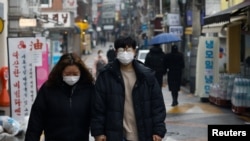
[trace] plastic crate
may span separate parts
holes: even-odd
[[[232,105],[232,111],[236,114],[242,115],[250,117],[250,107],[239,107]]]

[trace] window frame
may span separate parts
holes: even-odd
[[[40,4],[41,8],[48,8],[52,7],[52,0],[48,0],[48,4],[42,4],[41,1],[42,0],[40,0]]]

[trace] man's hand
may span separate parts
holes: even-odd
[[[162,141],[162,138],[161,137],[157,135],[153,135],[153,141]]]
[[[96,136],[95,139],[95,141],[106,141],[106,136],[104,135],[99,135],[101,136]]]

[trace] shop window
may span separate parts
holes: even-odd
[[[42,8],[47,8],[52,6],[52,0],[40,0],[40,4]]]

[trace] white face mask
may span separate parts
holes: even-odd
[[[80,78],[80,76],[63,76],[63,81],[69,85],[71,86],[75,84],[77,81],[78,83],[78,81]]]
[[[103,56],[103,53],[100,53],[97,55],[102,56]]]
[[[117,58],[122,64],[126,65],[130,63],[131,63],[134,58],[134,53],[133,52],[129,52],[126,51],[122,52],[118,52],[117,57]]]

